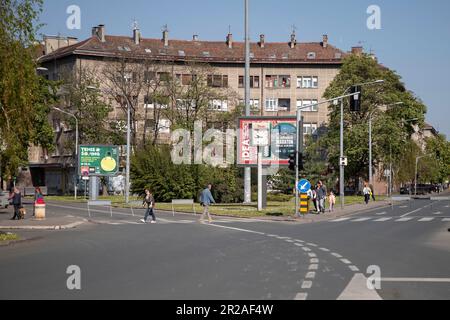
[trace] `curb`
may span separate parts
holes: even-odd
[[[80,222],[75,222],[67,225],[49,226],[0,226],[0,229],[7,230],[63,230],[72,229],[77,227],[85,223],[87,221],[78,221]]]

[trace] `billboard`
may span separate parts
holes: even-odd
[[[91,176],[116,176],[119,170],[119,151],[117,146],[102,146],[88,145],[84,145],[79,147],[79,173],[82,177]]]
[[[257,166],[257,160],[258,148],[252,144],[252,126],[266,126],[270,129],[271,135],[271,145],[263,148],[263,165],[266,166],[276,165],[281,166],[289,166],[289,154],[295,153],[296,141],[296,117],[288,117],[243,117],[238,119],[238,126],[239,130],[237,148],[237,164],[241,166]]]

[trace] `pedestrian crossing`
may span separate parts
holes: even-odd
[[[115,220],[95,219],[91,219],[91,222],[102,224],[115,226],[128,225],[144,225],[144,223],[139,220]],[[198,224],[199,222],[197,219],[193,220],[177,220],[161,218],[157,218],[157,224]],[[257,222],[262,220],[254,219],[215,219],[212,223],[228,224],[226,223],[244,222],[248,223],[251,222]],[[147,224],[151,224],[149,220]]]
[[[385,217],[381,218],[378,216],[374,217],[357,217],[359,218],[351,217],[347,217],[330,220],[331,223],[346,222],[375,222],[379,223],[384,222],[424,222],[422,223],[429,222],[450,222],[450,217],[439,217],[435,216],[431,217]]]

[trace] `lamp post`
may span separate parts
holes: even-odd
[[[340,159],[342,160],[344,157],[344,110],[343,101],[341,98],[341,102],[340,129]],[[345,165],[342,163],[340,163],[340,197],[341,209],[344,209],[345,203],[345,188],[344,184],[345,176]],[[357,84],[351,86],[346,89],[343,94],[344,96],[352,87],[359,86],[364,86],[376,84],[381,84],[385,81],[381,79],[373,81]]]
[[[249,0],[244,0],[244,7],[245,15],[244,13],[245,37],[245,114],[247,117],[250,116],[250,50],[249,27]],[[244,203],[251,203],[251,167],[244,167]]]
[[[53,109],[60,112],[70,116],[71,117],[75,119],[76,125],[76,140],[75,153],[76,157],[75,162],[76,163],[75,168],[75,176],[78,177],[78,149],[79,135],[78,122],[78,118],[73,114],[56,107],[53,107]],[[77,186],[78,179],[75,179],[74,188],[74,195],[75,201],[77,198],[77,190],[78,184]]]

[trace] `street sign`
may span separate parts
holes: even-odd
[[[299,182],[297,187],[301,194],[302,193],[307,193],[311,188],[311,184],[308,180],[304,179]]]
[[[117,146],[80,146],[79,155],[79,174],[84,177],[87,176],[116,176],[119,170],[119,152]]]
[[[341,157],[340,160],[340,166],[348,166],[348,158],[346,157]]]

